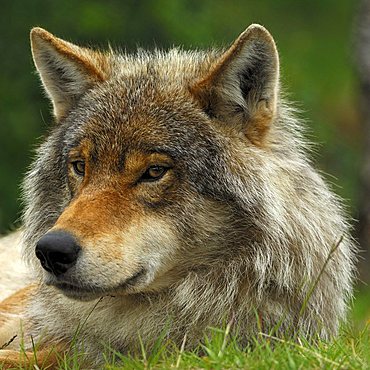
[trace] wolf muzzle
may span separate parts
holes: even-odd
[[[43,236],[37,243],[35,251],[36,257],[39,259],[42,266],[48,272],[58,276],[68,271],[76,262],[81,248],[74,237],[70,234],[64,231],[51,231]]]

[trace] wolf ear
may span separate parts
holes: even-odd
[[[107,77],[109,72],[107,57],[100,53],[89,49],[83,48],[57,38],[42,28],[32,28],[30,36],[33,59],[45,89],[53,104],[54,114],[57,120],[63,118],[83,94],[96,83],[104,81]]]
[[[252,25],[243,32],[226,52],[216,61],[207,75],[190,88],[200,102],[203,108],[209,115],[234,126],[245,134],[250,141],[257,145],[261,145],[268,130],[276,114],[279,83],[279,62],[277,50],[273,38],[265,28],[259,25]]]

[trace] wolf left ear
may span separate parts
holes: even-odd
[[[107,77],[109,72],[107,57],[99,52],[84,48],[78,46],[60,39],[41,28],[32,28],[30,33],[32,53],[35,64],[45,89],[53,104],[54,114],[57,120],[63,118],[83,94],[96,83],[104,81]]]
[[[273,38],[265,28],[259,25],[251,25],[238,38],[226,52],[214,64],[208,74],[194,85],[190,89],[200,102],[203,108],[209,115],[235,127],[244,133],[251,142],[257,145],[261,145],[270,126],[276,114],[279,83],[279,62],[277,50]]]

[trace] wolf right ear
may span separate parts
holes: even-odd
[[[30,33],[32,53],[35,64],[45,89],[53,104],[54,112],[57,121],[64,117],[82,95],[96,83],[101,82],[107,79],[109,72],[109,65],[106,56],[99,52],[84,48],[78,46],[55,37],[44,29],[36,27],[32,29]]]
[[[279,84],[279,62],[277,50],[273,39],[269,32],[262,26],[255,24],[247,28],[230,47],[212,66],[208,74],[189,88],[195,96],[209,116],[220,120],[244,134],[251,142],[257,145],[262,145],[267,132],[276,115]]]

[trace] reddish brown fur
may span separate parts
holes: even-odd
[[[0,356],[0,364],[2,365],[2,369],[27,368],[32,368],[53,369],[57,369],[60,367],[58,365],[66,346],[60,345],[41,349],[36,352],[32,352],[28,351],[22,352],[10,350],[2,350]]]
[[[39,28],[34,28],[32,31],[31,36],[35,43],[37,43],[37,38],[40,38],[46,42],[50,43],[60,53],[64,55],[67,59],[72,60],[78,64],[90,77],[95,77],[97,81],[104,81],[107,76],[105,71],[108,69],[108,65],[105,56],[104,56],[98,52],[94,52],[94,60],[95,64],[93,64],[81,53],[77,53],[72,49],[70,44],[61,39],[57,38],[48,32],[43,29]],[[90,49],[88,53],[91,53]]]
[[[271,126],[271,122],[274,117],[273,110],[268,107],[268,103],[263,100],[258,103],[257,109],[251,120],[251,124],[246,127],[246,136],[253,144],[257,146],[266,148],[266,140],[267,132]]]
[[[162,200],[157,193],[153,194],[144,191],[140,193],[132,186],[143,171],[152,163],[165,163],[171,166],[171,160],[163,154],[146,154],[139,151],[132,153],[126,158],[124,173],[120,174],[113,174],[108,178],[106,173],[100,174],[99,169],[94,167],[88,159],[90,155],[88,142],[84,142],[81,146],[72,150],[70,156],[71,160],[81,158],[86,159],[86,171],[82,183],[76,185],[75,194],[75,199],[64,211],[51,230],[64,230],[70,232],[78,238],[82,245],[88,243],[100,245],[96,241],[108,235],[112,245],[119,245],[123,242],[120,234],[126,225],[139,222],[143,215],[143,209],[141,202],[155,203]],[[107,258],[122,258],[122,252],[118,249],[113,248]],[[176,181],[170,178],[166,188],[168,197],[177,192],[169,192],[170,188],[176,187]],[[105,160],[110,164],[117,163],[118,159],[114,155],[107,153]],[[95,171],[92,177],[90,171]]]
[[[19,351],[19,347],[23,340],[24,335],[29,332],[29,323],[25,323],[21,318],[27,306],[38,288],[38,284],[30,284],[30,285],[18,291],[0,303],[0,363],[2,369],[21,368],[27,368],[37,366],[44,368],[52,369],[57,368],[58,360],[63,353],[68,347],[64,344],[60,343],[58,344],[54,343],[50,345],[46,344],[38,348],[37,353],[30,351]]]
[[[8,320],[7,313],[18,314],[22,313],[29,299],[36,287],[36,285],[32,284],[18,291],[1,302],[0,303],[0,325],[4,325]],[[0,342],[0,347],[2,344]]]

